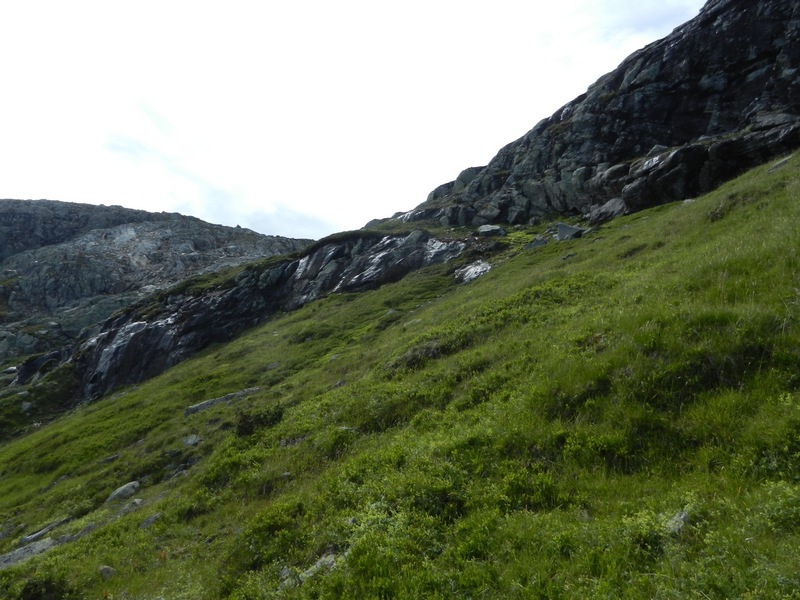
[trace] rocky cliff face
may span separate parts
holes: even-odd
[[[113,312],[147,295],[196,274],[213,271],[274,255],[294,252],[308,245],[311,241],[261,235],[246,229],[218,226],[180,215],[49,201],[0,200],[0,323],[0,364],[12,356],[44,351],[75,336],[83,329],[103,321]]]
[[[710,0],[697,17],[665,38],[631,55],[617,69],[600,79],[586,92],[537,125],[523,137],[503,148],[486,167],[465,170],[457,180],[434,189],[425,205],[401,217],[405,221],[434,218],[446,225],[530,222],[555,213],[579,215],[590,213],[595,220],[703,193],[744,170],[800,145],[800,5],[794,0]]]
[[[118,386],[137,382],[160,373],[213,342],[227,341],[245,329],[262,322],[277,311],[295,309],[328,293],[364,291],[401,278],[412,270],[450,260],[463,252],[468,243],[456,240],[438,240],[421,230],[405,235],[382,235],[366,232],[344,234],[316,244],[297,258],[254,264],[243,269],[233,280],[193,293],[174,291],[143,303],[108,321],[97,335],[51,353],[31,359],[22,365],[17,372],[16,383],[21,384],[68,363],[80,380],[74,399],[92,399]]]
[[[101,333],[84,344],[78,351],[81,358],[78,364],[82,379],[81,398],[92,398],[103,394],[117,386],[137,382],[163,371],[213,342],[229,340],[245,329],[262,322],[277,311],[295,309],[328,293],[364,291],[401,278],[412,270],[449,260],[459,255],[465,248],[465,242],[436,240],[420,230],[406,236],[378,236],[367,233],[358,233],[320,245],[301,257],[268,266],[252,265],[236,276],[234,287],[193,296],[187,294],[162,298],[158,311],[145,316],[138,309],[107,322]]]

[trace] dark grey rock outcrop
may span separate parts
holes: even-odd
[[[482,260],[480,260],[455,271],[455,280],[460,283],[468,283],[489,272],[492,268],[490,264]]]
[[[554,231],[554,236],[557,241],[566,241],[582,237],[587,231],[585,229],[559,222],[553,225],[550,229]]]
[[[477,231],[477,235],[481,237],[501,237],[506,235],[505,230],[500,227],[496,225],[481,225]]]
[[[537,125],[523,137],[503,148],[486,167],[471,170],[469,183],[456,181],[438,187],[421,207],[401,217],[407,221],[433,217],[445,225],[522,224],[556,214],[592,215],[597,222],[619,214],[702,194],[746,170],[800,146],[800,5],[794,0],[710,0],[696,18],[627,58],[617,69],[600,79],[583,94]],[[435,208],[433,216],[426,213],[426,207]]]
[[[232,283],[193,294],[186,293],[162,294],[158,299],[144,303],[108,320],[97,335],[63,350],[43,364],[39,358],[24,363],[18,370],[16,383],[23,384],[63,364],[71,365],[82,382],[80,388],[80,399],[96,398],[119,386],[135,383],[156,375],[187,358],[211,343],[229,340],[246,329],[264,321],[277,312],[295,309],[329,293],[366,291],[400,279],[413,270],[429,265],[447,261],[461,254],[466,246],[466,242],[433,238],[423,230],[403,235],[384,235],[368,232],[355,232],[339,235],[317,243],[297,258],[276,261],[268,266],[257,263],[244,268]]]

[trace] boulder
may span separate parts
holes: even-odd
[[[666,530],[669,534],[677,536],[681,534],[686,526],[690,521],[690,517],[688,513],[684,511],[680,511],[669,519],[665,525]]]
[[[317,575],[318,573],[331,570],[335,568],[337,563],[337,557],[331,553],[327,553],[321,557],[310,567],[298,575],[301,583]]]
[[[48,537],[30,543],[0,556],[0,570],[19,563],[31,557],[45,552],[58,545],[58,541]]]
[[[622,198],[613,198],[601,206],[596,206],[592,208],[587,216],[587,219],[590,225],[597,225],[613,219],[624,214],[627,208]]]
[[[148,528],[154,524],[161,516],[160,511],[143,520],[140,525],[140,528],[144,529]]]
[[[197,446],[201,442],[201,438],[195,434],[191,434],[183,438],[183,444],[190,447]]]
[[[140,483],[137,481],[132,481],[114,490],[108,497],[105,502],[110,503],[125,500],[135,495],[140,490]]]
[[[442,226],[465,226],[473,221],[477,213],[475,209],[469,206],[456,205],[445,207],[438,212],[439,222]]]
[[[455,280],[462,283],[468,283],[483,275],[491,270],[491,264],[481,260],[455,271]]]
[[[138,510],[142,507],[144,503],[142,499],[138,498],[135,498],[123,506],[121,510],[121,514],[126,514]]]
[[[566,241],[579,238],[588,230],[579,227],[573,226],[563,223],[555,223],[555,236],[558,241]]]
[[[529,250],[541,247],[547,245],[548,241],[545,236],[537,236],[529,243],[525,247],[525,249]]]
[[[477,231],[477,235],[481,237],[490,237],[505,236],[506,234],[505,230],[499,226],[495,225],[481,225]]]
[[[441,198],[449,196],[453,191],[455,183],[454,181],[437,186],[434,190],[432,190],[429,194],[425,202],[433,202]]]
[[[456,194],[465,190],[469,185],[480,173],[484,169],[483,165],[479,167],[471,167],[464,170],[460,173],[454,182],[451,193]]]

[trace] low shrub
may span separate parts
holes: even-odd
[[[280,404],[260,410],[240,411],[237,414],[235,429],[237,435],[241,437],[250,436],[258,430],[275,426],[283,419],[283,408]]]

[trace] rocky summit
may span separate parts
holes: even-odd
[[[800,145],[800,5],[793,0],[710,0],[696,18],[627,58],[618,68],[601,78],[583,94],[540,122],[521,138],[503,148],[487,166],[466,169],[454,181],[438,186],[418,209],[393,217],[402,221],[436,219],[446,226],[495,223],[524,224],[557,214],[586,215],[596,221],[671,201],[690,198],[710,190],[743,171]]]

